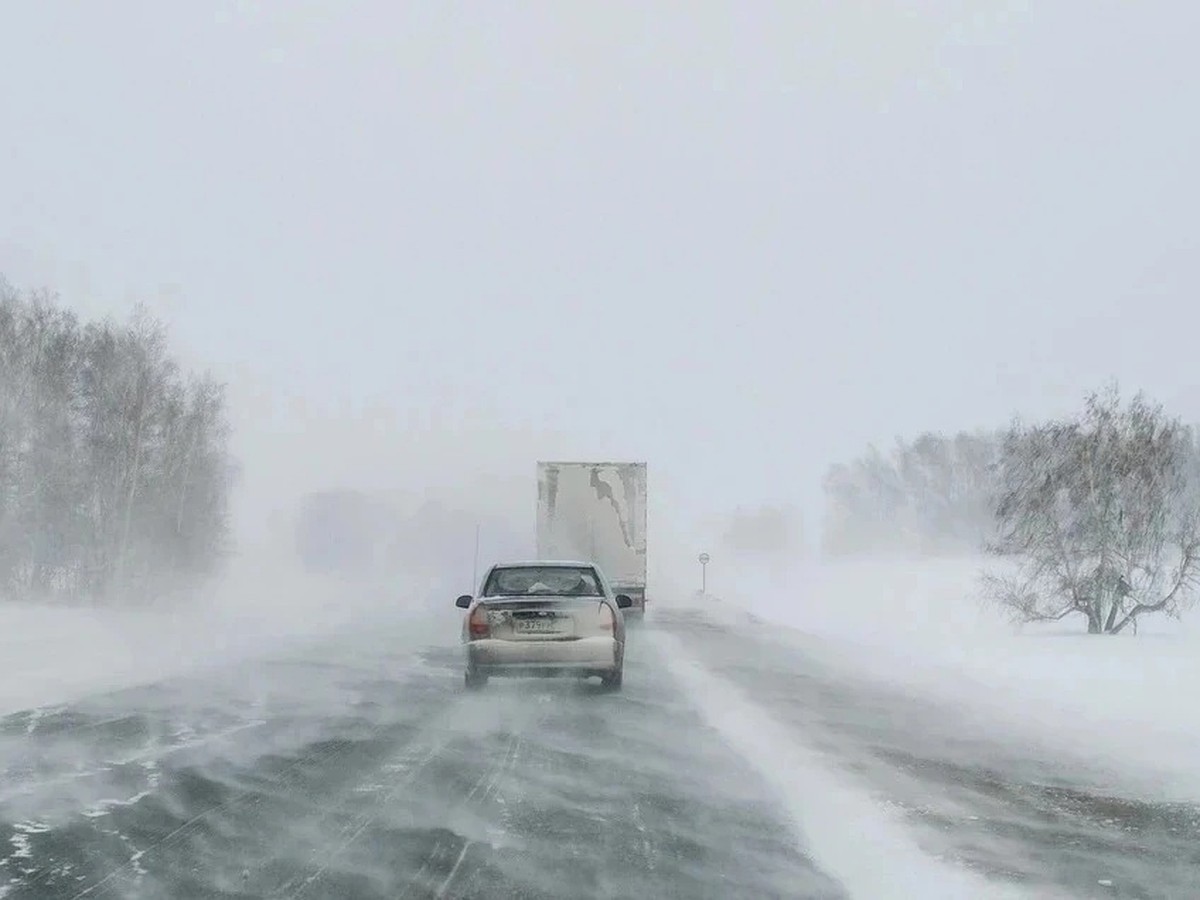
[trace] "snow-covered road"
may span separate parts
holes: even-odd
[[[718,898],[1055,897],[1187,898],[1200,886],[1200,809],[1124,798],[1099,772],[979,728],[969,711],[910,696],[842,669],[823,647],[757,622],[713,618],[698,612],[659,610],[630,634],[625,692],[615,695],[570,682],[494,680],[482,694],[463,693],[454,617],[441,640],[416,639],[410,623],[352,633],[230,666],[14,714],[0,720],[0,894],[9,897],[357,897],[464,898],[659,897]]]

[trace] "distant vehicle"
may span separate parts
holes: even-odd
[[[549,559],[573,558],[594,561],[610,579],[615,591],[629,596],[633,602],[629,612],[636,617],[645,614],[647,571],[646,517],[647,509],[647,465],[640,462],[538,462],[537,555]]]
[[[478,597],[458,596],[455,606],[467,610],[461,634],[466,653],[465,685],[469,689],[481,689],[491,676],[598,676],[605,687],[618,691],[622,686],[625,637],[624,609],[631,607],[632,598],[614,591],[599,568],[587,562],[536,561],[493,565],[483,577]]]

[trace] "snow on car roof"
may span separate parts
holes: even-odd
[[[573,560],[530,560],[526,561],[503,562],[494,564],[492,568],[513,568],[536,567],[551,568],[560,567],[564,568],[591,567],[596,566],[592,562]]]

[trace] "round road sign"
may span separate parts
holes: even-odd
[[[698,558],[700,563],[705,566],[710,560],[710,557],[708,553],[701,553]]]

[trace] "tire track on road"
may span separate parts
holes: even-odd
[[[453,699],[422,727],[422,732],[406,750],[407,762],[387,764],[359,783],[338,806],[321,817],[316,829],[320,834],[326,821],[349,815],[350,821],[340,826],[333,850],[322,854],[325,859],[305,875],[292,878],[277,895],[300,898],[337,873],[341,860],[371,831],[393,834],[412,868],[400,867],[360,890],[378,891],[380,896],[411,896],[415,890],[428,892],[441,883],[450,888],[477,839],[443,826],[468,809],[479,810],[495,795],[499,782],[517,768],[525,733],[536,729],[546,712],[537,709],[532,717],[512,708],[513,699],[493,689],[488,697],[463,692],[454,657],[446,653],[446,666],[433,672],[444,684],[454,686],[445,692]],[[407,818],[412,823],[397,834],[397,822]],[[461,773],[478,770],[478,774],[462,780]],[[419,826],[424,805],[426,826]],[[404,773],[401,779],[393,777],[398,770]]]
[[[515,734],[510,736],[504,760],[480,778],[465,797],[465,802],[470,803],[474,801],[482,804],[496,794],[498,781],[503,777],[512,773],[520,756],[520,750],[522,742],[520,735]],[[465,838],[461,843],[461,848],[450,870],[435,892],[435,898],[442,898],[446,896],[461,868],[474,841]],[[416,873],[409,886],[414,886],[424,878],[429,870],[429,860]],[[430,855],[430,862],[438,853],[439,849],[446,845],[440,840]],[[406,899],[409,894],[409,887],[399,896]]]
[[[311,783],[312,769],[331,770],[347,763],[377,738],[381,725],[355,737],[318,741],[294,757],[263,756],[253,769],[242,771],[225,766],[218,770],[209,765],[159,769],[156,789],[123,808],[109,810],[106,814],[113,826],[88,825],[87,819],[61,824],[38,835],[42,847],[57,831],[77,836],[99,846],[85,854],[85,859],[103,846],[111,846],[110,853],[129,846],[130,834],[148,836],[144,821],[159,820],[158,835],[142,842],[141,849],[125,855],[123,862],[105,868],[88,883],[77,887],[78,875],[72,877],[70,890],[75,897],[98,897],[117,892],[132,879],[134,885],[144,880],[149,865],[155,878],[177,876],[188,869],[173,862],[178,850],[196,838],[225,840],[222,834],[236,818],[255,819],[251,811],[270,797],[286,798],[291,803],[305,796],[305,787]],[[41,890],[58,880],[64,868],[76,869],[76,863],[52,854],[38,853],[37,868],[29,872],[13,887],[23,890]],[[203,787],[203,794],[224,794],[224,798],[189,811],[198,797],[188,796]],[[263,775],[263,763],[282,760],[283,768]],[[273,728],[286,734],[292,726],[288,719],[272,722]],[[165,867],[153,865],[157,857],[168,861]],[[110,835],[112,840],[96,841],[101,834]],[[250,829],[249,837],[259,839]]]
[[[703,900],[726,900],[730,897],[844,899],[844,893],[797,850],[786,835],[788,823],[776,814],[764,783],[704,727],[671,680],[643,652],[649,649],[641,640],[627,649],[625,690],[620,695],[608,695],[568,684],[556,685],[550,711],[537,730],[523,733],[524,750],[516,778],[497,782],[491,817],[506,827],[505,847],[473,845],[460,865],[453,884],[457,900],[512,898],[551,900],[564,896],[607,898],[674,896]]]

